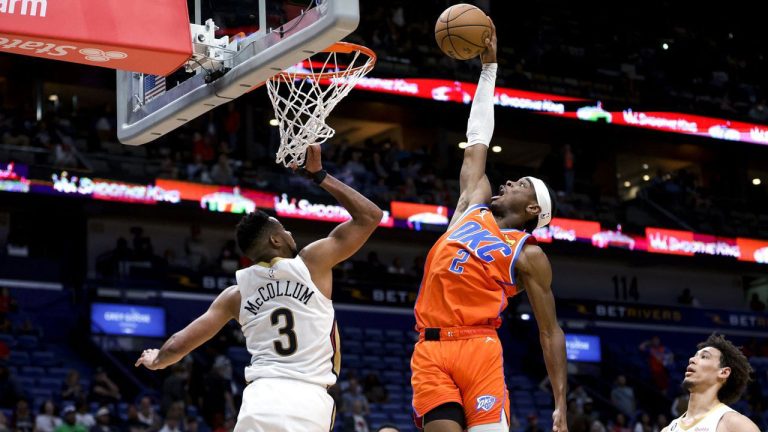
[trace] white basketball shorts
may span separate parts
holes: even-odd
[[[248,385],[244,390],[241,408],[238,417],[234,432],[278,432],[287,431],[327,432],[331,430],[335,408],[333,399],[322,386],[291,379],[275,378],[260,378]]]

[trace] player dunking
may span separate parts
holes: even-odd
[[[415,312],[419,337],[411,362],[412,371],[413,403],[417,425],[429,432],[452,432],[467,429],[471,432],[507,432],[509,428],[509,403],[504,379],[502,349],[496,330],[501,324],[500,314],[507,305],[507,298],[515,295],[524,288],[527,292],[538,324],[544,357],[554,394],[553,431],[566,432],[566,363],[564,335],[556,319],[554,298],[550,286],[552,277],[551,266],[545,254],[530,235],[522,230],[545,226],[550,222],[554,208],[554,199],[547,186],[539,179],[527,177],[500,185],[498,195],[492,197],[490,183],[485,174],[486,157],[494,126],[493,109],[496,72],[496,35],[493,27],[491,36],[486,42],[487,48],[481,56],[483,68],[471,110],[467,133],[469,146],[465,151],[460,176],[460,196],[456,211],[447,231],[428,253]]]
[[[759,428],[748,418],[725,405],[738,401],[747,385],[751,368],[747,359],[739,349],[721,335],[712,334],[708,339],[697,346],[698,350],[690,359],[682,385],[690,394],[687,410],[681,417],[672,421],[662,432],[759,432]]]
[[[326,389],[336,382],[340,357],[332,302],[332,268],[359,250],[381,221],[383,211],[359,193],[322,170],[319,145],[311,145],[307,151],[306,168],[316,182],[342,204],[353,218],[336,227],[327,237],[310,244],[298,252],[293,237],[278,220],[259,211],[246,215],[238,224],[236,232],[238,245],[245,255],[258,264],[236,272],[237,285],[223,291],[204,314],[173,336],[159,349],[145,350],[136,363],[153,370],[167,368],[211,338],[231,319],[237,320],[241,326],[252,361],[245,371],[246,386],[235,432],[316,431],[331,431],[335,404]]]

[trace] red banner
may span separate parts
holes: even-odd
[[[683,231],[663,229],[646,227],[647,249],[650,252],[689,256],[697,255],[695,254],[718,256],[726,256],[736,258],[740,258],[741,252],[736,239],[717,237],[709,235],[695,233],[688,231]]]
[[[425,204],[411,203],[405,202],[393,201],[391,204],[392,216],[396,219],[403,220],[407,222],[409,228],[419,230],[420,224],[441,225],[448,225],[450,220],[448,216],[449,212],[448,207]]]
[[[201,207],[213,211],[232,213],[249,213],[258,208],[263,209],[274,209],[276,194],[272,193],[229,186],[208,185],[176,180],[157,179],[155,184],[160,187],[179,191],[181,200],[194,201],[200,203]]]
[[[737,238],[737,243],[740,250],[740,260],[745,261],[755,262],[763,264],[768,264],[768,241],[751,239]]]
[[[598,234],[601,229],[599,222],[577,220],[561,218],[553,218],[549,226],[534,230],[533,234],[540,243],[550,243],[554,240],[561,241],[591,241],[594,235]]]
[[[163,0],[141,1],[111,0],[0,0],[0,51],[43,58],[159,75],[167,75],[180,67],[192,54],[190,27],[186,0]]]

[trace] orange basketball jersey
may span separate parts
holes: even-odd
[[[424,274],[415,308],[418,332],[428,327],[501,326],[500,314],[507,305],[507,298],[515,295],[518,291],[515,279],[515,264],[526,242],[535,244],[535,239],[524,231],[499,228],[489,208],[482,203],[468,208],[461,217],[433,246],[426,259]]]

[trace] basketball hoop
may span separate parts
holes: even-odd
[[[280,133],[280,144],[276,157],[276,163],[281,163],[287,167],[303,165],[306,149],[309,145],[322,143],[335,135],[335,130],[326,124],[326,119],[338,102],[348,94],[358,81],[372,69],[376,61],[376,55],[372,50],[364,46],[343,42],[339,42],[303,61],[302,65],[292,67],[271,77],[267,82],[268,93],[275,111]]]

